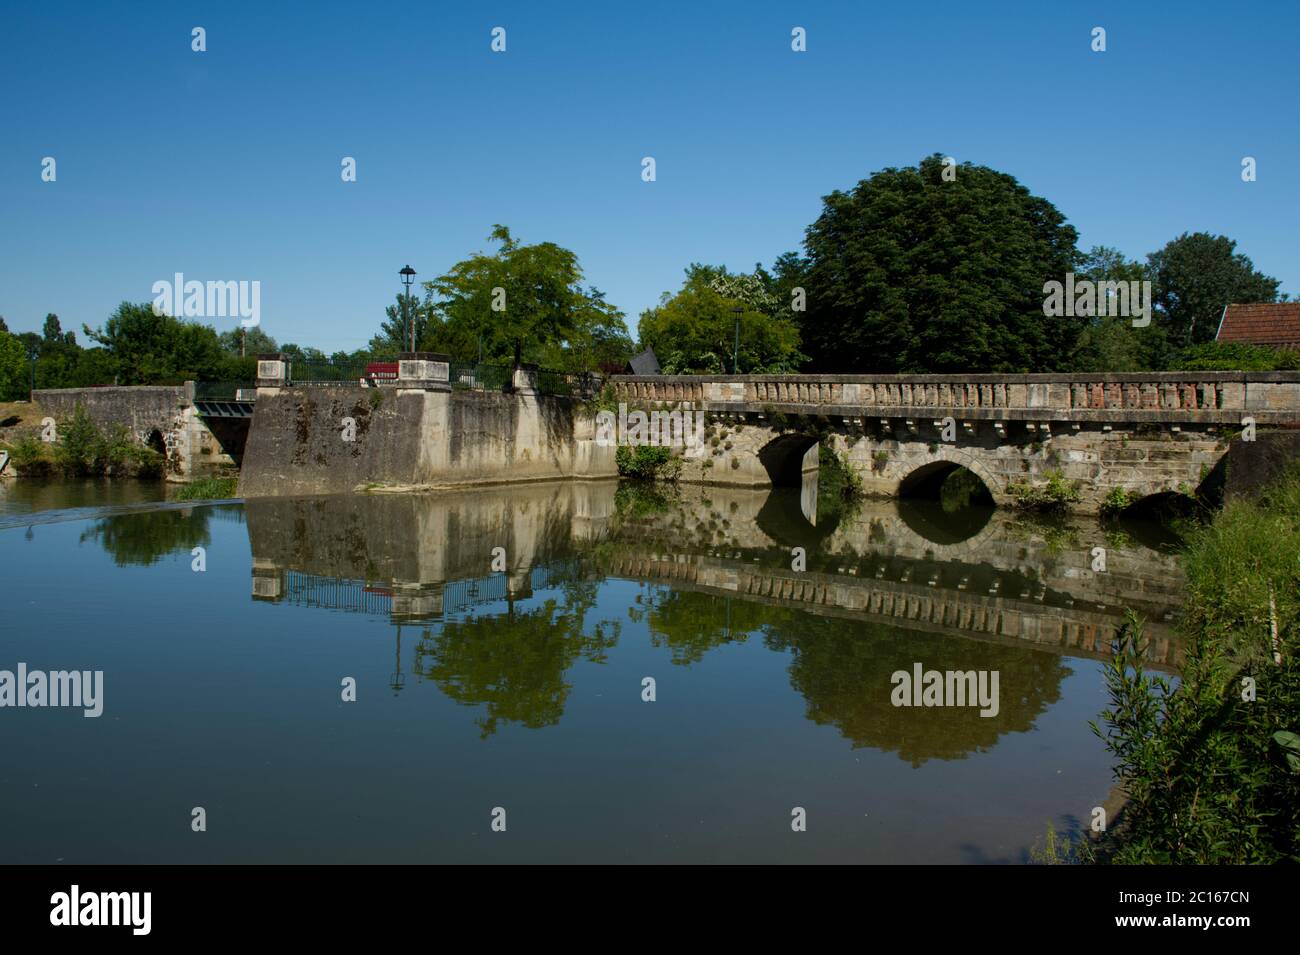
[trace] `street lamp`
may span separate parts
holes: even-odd
[[[29,400],[34,402],[35,380],[35,372],[38,353],[38,348],[34,345],[29,345],[28,352],[31,368],[31,384],[29,396]]]
[[[409,309],[410,288],[414,280],[416,273],[408,264],[398,273],[405,288],[403,306],[404,312]],[[414,316],[413,312],[408,318],[408,325],[410,337],[410,352],[416,351]]]
[[[738,374],[738,356],[739,334],[739,320],[740,316],[746,310],[741,306],[737,306],[730,309],[736,315],[735,322],[735,342],[733,354],[733,374]]]

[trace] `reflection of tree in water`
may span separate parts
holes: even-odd
[[[1061,681],[1071,672],[1061,658],[1044,651],[986,643],[953,636],[911,633],[883,625],[797,614],[771,629],[765,643],[772,650],[791,652],[790,683],[807,699],[807,717],[817,723],[834,725],[855,746],[896,752],[915,767],[930,759],[956,759],[992,747],[1002,734],[1031,731],[1036,718],[1060,698]],[[978,707],[896,707],[891,704],[892,674],[900,669],[910,672],[917,661],[927,670],[998,670],[1000,711],[994,717],[980,717]]]
[[[446,695],[464,705],[486,705],[487,715],[477,721],[483,739],[493,734],[501,721],[517,723],[530,728],[539,728],[559,722],[571,685],[564,680],[565,671],[580,658],[593,662],[605,662],[607,651],[618,642],[619,622],[601,621],[585,633],[585,614],[595,602],[596,582],[566,583],[562,603],[550,598],[534,610],[445,622],[437,632],[426,629],[416,648],[414,668],[418,675],[434,681]]]
[[[194,546],[207,546],[210,541],[209,521],[218,509],[214,507],[197,507],[192,509],[169,509],[144,511],[101,518],[80,535],[80,542],[94,541],[110,554],[118,566],[154,564],[169,553],[178,551],[188,553]]]
[[[685,665],[699,662],[707,651],[727,643],[744,642],[752,632],[758,631],[789,615],[786,609],[711,594],[665,588],[658,588],[649,595],[648,625],[652,646],[669,648],[672,664]]]

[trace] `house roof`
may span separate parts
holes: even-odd
[[[646,350],[630,359],[628,363],[634,375],[658,375],[661,371],[657,358],[652,348],[647,348]]]
[[[1300,302],[1281,303],[1230,304],[1225,307],[1216,338],[1220,342],[1236,342],[1267,346],[1300,348]]]

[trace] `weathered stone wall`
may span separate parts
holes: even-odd
[[[1226,498],[1247,498],[1256,496],[1286,469],[1300,462],[1300,429],[1258,433],[1255,441],[1247,442],[1238,437],[1233,440],[1224,462],[1224,492]]]
[[[868,495],[897,498],[915,477],[956,465],[975,472],[1000,506],[1013,503],[1012,484],[1044,484],[1054,472],[1079,485],[1081,498],[1074,510],[1096,514],[1109,493],[1119,487],[1135,498],[1164,493],[1193,494],[1210,475],[1227,450],[1227,441],[1211,432],[1175,430],[1146,424],[1125,429],[1094,425],[1087,428],[1045,423],[970,421],[956,427],[955,440],[946,442],[932,419],[903,419],[883,425],[876,420],[809,418],[800,427],[816,422],[821,434],[771,426],[772,415],[710,415],[702,446],[674,449],[682,464],[680,481],[741,487],[798,486],[802,475],[818,468],[819,438],[847,461]]]
[[[1113,490],[1120,488],[1136,498],[1162,493],[1194,493],[1227,450],[1227,441],[1205,433],[1169,432],[1146,434],[1124,431],[1081,430],[1012,439],[986,426],[969,431],[959,430],[956,442],[945,442],[922,426],[914,433],[900,427],[889,435],[865,434],[850,446],[848,437],[836,433],[831,439],[833,450],[846,456],[869,494],[898,497],[906,482],[924,468],[953,464],[968,468],[980,478],[999,505],[1013,502],[1012,484],[1043,484],[1057,471],[1067,480],[1079,482],[1081,498],[1075,510],[1094,514]]]
[[[340,493],[369,489],[421,488],[576,477],[614,477],[614,449],[597,446],[592,422],[575,403],[566,398],[470,391],[429,391],[351,386],[304,385],[280,389],[260,388],[243,463],[239,492],[245,497]],[[355,423],[355,440],[344,441],[345,418]]]
[[[188,478],[216,467],[238,463],[196,413],[193,403],[193,383],[174,386],[111,386],[75,389],[49,389],[35,391],[36,401],[58,421],[68,420],[79,403],[83,406],[100,429],[123,425],[139,443],[150,445],[155,431],[162,440],[169,477]]]

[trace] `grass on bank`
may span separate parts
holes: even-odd
[[[1052,834],[1039,858],[1129,864],[1254,864],[1300,861],[1300,579],[1300,466],[1295,466],[1256,501],[1230,501],[1211,523],[1190,530],[1182,557],[1187,580],[1182,626],[1186,641],[1186,657],[1177,682],[1144,671],[1142,625],[1135,617],[1129,620],[1105,674],[1111,704],[1093,727],[1116,761],[1115,773],[1128,798],[1119,826],[1098,841],[1063,842]]]
[[[207,477],[179,486],[170,499],[178,501],[220,500],[234,499],[237,495],[238,477]]]

